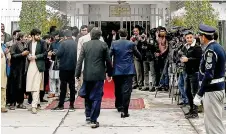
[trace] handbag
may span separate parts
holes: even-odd
[[[53,69],[55,62],[56,61],[52,61],[49,72],[49,75],[50,79],[59,79],[59,70],[53,70]]]
[[[59,61],[56,56],[55,59],[52,70],[59,70]]]
[[[81,98],[85,98],[86,96],[86,82],[83,82],[82,86],[79,91],[78,94]]]

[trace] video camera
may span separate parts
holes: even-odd
[[[172,27],[168,33],[167,32],[166,38],[169,42],[170,45],[174,47],[179,47],[174,45],[176,45],[176,44],[180,46],[180,44],[183,44],[184,40],[183,41],[184,32],[192,29],[192,27],[188,28],[180,27]]]
[[[168,32],[166,37],[168,41],[169,41],[176,37],[181,40],[181,37],[183,37],[185,31],[193,29],[191,28],[193,27],[188,28],[180,27],[176,26],[178,27],[172,27],[169,32]]]
[[[151,38],[156,39],[156,36],[157,28],[153,28],[151,29],[149,35],[150,33]]]

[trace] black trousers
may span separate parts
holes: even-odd
[[[132,90],[133,79],[133,75],[121,75],[119,76],[114,76],[113,78],[115,85],[115,99],[116,97],[115,103],[115,107],[117,108],[121,108],[123,112],[127,114],[128,112],[130,101]]]
[[[73,71],[66,71],[60,70],[59,76],[60,78],[61,83],[60,86],[60,92],[59,105],[57,105],[61,107],[64,106],[64,101],[66,96],[67,88],[67,84],[69,84],[70,94],[70,105],[73,105],[75,100],[75,96],[77,92],[75,89],[75,73],[74,69]]]
[[[16,105],[16,103],[21,104],[23,104],[24,100],[24,93],[26,92],[21,89],[16,88],[12,89],[15,90],[11,92],[10,96],[11,100],[10,98],[10,104],[12,105]]]
[[[11,69],[12,73],[10,75],[8,81],[9,79],[8,87],[10,88],[8,89],[9,95],[9,103],[12,105],[16,105],[16,103],[21,104],[23,104],[24,100],[24,95],[26,88],[26,75],[17,73],[15,73],[19,70],[15,70]]]
[[[195,96],[198,91],[199,86],[198,73],[193,73],[195,74],[187,74],[186,83],[185,82],[186,88],[186,92],[188,99],[190,107],[190,111],[191,110],[196,113],[198,112],[198,109],[196,105],[195,107],[193,100]]]

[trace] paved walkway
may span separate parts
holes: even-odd
[[[131,117],[125,119],[121,119],[119,113],[114,109],[106,110],[108,109],[101,110],[101,114],[99,120],[101,126],[97,129],[92,129],[87,125],[85,123],[84,110],[81,109],[74,112],[53,112],[49,110],[42,110],[36,115],[31,114],[28,110],[20,110],[10,111],[6,114],[2,114],[2,134],[64,134],[123,134],[121,133],[135,134],[139,133],[146,134],[197,134],[197,130],[200,134],[204,134],[203,129],[203,123],[202,114],[199,119],[193,120],[190,122],[184,118],[183,111],[179,107],[174,104],[171,104],[171,99],[169,98],[167,93],[162,93],[158,94],[157,98],[154,98],[154,93],[146,92],[142,92],[135,89],[131,98],[144,98],[145,102],[146,108],[141,110],[130,110]],[[193,123],[195,126],[195,130],[194,127],[189,123]]]

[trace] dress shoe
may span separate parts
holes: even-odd
[[[176,104],[178,105],[183,105],[185,103],[182,102],[180,103]]]
[[[7,113],[9,111],[5,108],[1,108],[1,113]]]
[[[86,117],[86,123],[89,124],[91,123],[91,121],[90,117]]]
[[[187,119],[196,118],[200,117],[198,115],[198,113],[191,113],[187,115],[185,115],[186,120]]]
[[[94,128],[92,129],[97,128],[99,127],[99,122],[91,122],[91,128]]]
[[[125,118],[130,116],[128,113],[126,114],[123,112],[121,112],[121,118]]]
[[[118,107],[117,110],[118,112],[122,112],[122,107]]]
[[[136,85],[133,85],[132,88],[135,89],[139,86]]]
[[[154,92],[155,91],[155,87],[151,87],[153,88],[149,89],[150,92]]]
[[[149,87],[144,87],[140,90],[143,91],[148,91],[149,89]]]

